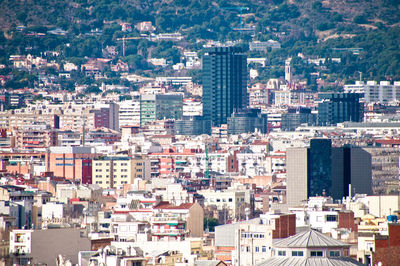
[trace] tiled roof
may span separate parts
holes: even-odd
[[[347,244],[329,237],[317,231],[313,230],[308,230],[287,238],[281,240],[277,240],[274,245],[276,247],[302,248],[313,247],[343,247],[350,246]]]
[[[175,205],[173,205],[167,202],[161,202],[156,206],[155,205],[154,209],[189,209],[195,204],[193,203],[184,203],[177,206]]]
[[[263,262],[257,265],[260,266],[358,266],[365,265],[353,259],[345,257],[335,258],[328,258],[324,257],[320,258],[292,257],[274,257]]]

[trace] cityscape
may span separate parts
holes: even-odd
[[[366,1],[272,0],[267,1],[181,0],[140,1],[136,0],[73,0],[25,1],[3,0],[0,16],[0,265],[115,266],[177,265],[181,266],[314,265],[373,266],[400,265],[400,2],[389,0]]]

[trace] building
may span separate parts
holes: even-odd
[[[63,228],[61,229],[35,230],[13,230],[10,234],[10,252],[16,255],[13,262],[17,265],[37,264],[54,265],[58,256],[62,254],[65,258],[70,259],[72,263],[78,263],[78,255],[79,251],[90,250],[91,248],[91,243],[89,239],[85,237],[82,237],[82,233],[79,229],[71,228]]]
[[[363,118],[363,104],[359,102],[360,95],[355,93],[320,93],[318,97],[322,100],[318,104],[318,125],[326,126],[327,125],[335,125],[339,123],[347,121],[356,122],[362,122]]]
[[[46,161],[46,172],[53,172],[53,176],[61,177],[75,181],[80,181],[84,184],[92,184],[92,159],[98,155],[92,152],[92,148],[88,147],[64,147],[58,146],[56,147],[50,147],[49,150],[50,151],[46,156],[45,163]]]
[[[374,81],[367,81],[367,83],[360,81],[356,81],[356,83],[343,86],[345,92],[358,93],[364,95],[364,101],[367,103],[388,103],[398,101],[400,100],[400,81],[395,81],[392,86],[389,81],[381,81],[378,85],[378,82]]]
[[[246,57],[243,53],[241,48],[235,47],[215,47],[207,52],[203,58],[203,114],[206,120],[210,120],[213,126],[220,126],[227,123],[227,119],[234,112],[246,108],[248,104],[247,87],[247,66]]]
[[[320,266],[327,265],[336,265],[351,266],[364,265],[350,258],[350,245],[331,238],[323,234],[313,230],[307,230],[293,236],[274,242],[274,257],[259,264],[260,266],[269,265],[282,265],[286,266],[293,265],[316,265]]]
[[[310,197],[320,195],[332,196],[335,199],[342,199],[342,197],[349,195],[350,188],[352,193],[360,193],[371,194],[372,188],[371,155],[358,147],[344,147],[332,148],[330,139],[312,139],[310,142],[310,147],[296,148],[291,148],[287,149],[286,154],[287,182],[287,204],[291,207],[300,205]]]
[[[123,186],[125,184],[133,184],[136,175],[138,171],[143,172],[142,167],[140,167],[140,170],[136,168],[137,164],[140,163],[130,157],[105,157],[97,159],[93,159],[92,166],[92,174],[93,184],[96,184],[103,188],[110,188],[119,186]],[[142,174],[139,175],[142,177]]]
[[[277,41],[271,39],[265,42],[259,41],[254,41],[249,43],[249,47],[250,51],[260,51],[265,52],[269,49],[267,48],[274,49],[279,49],[281,48],[281,44]]]
[[[153,215],[151,219],[151,223],[152,241],[170,241],[183,240],[187,237],[202,237],[204,232],[204,211],[198,202],[192,203],[184,203],[176,206],[166,202],[161,202],[153,207]]]
[[[120,127],[125,126],[140,125],[140,96],[134,96],[132,100],[128,100],[120,102],[119,105],[119,125]]]
[[[267,114],[262,114],[260,109],[248,109],[243,111],[233,112],[232,114],[227,120],[228,134],[233,134],[252,133],[258,131],[263,134],[267,134],[268,118]]]
[[[273,255],[273,239],[285,238],[296,234],[296,218],[294,214],[281,213],[277,211],[272,213],[266,213],[257,218],[230,224],[226,224],[215,227],[215,258],[227,262],[231,262],[235,265],[256,265]]]
[[[30,128],[25,128],[22,130],[17,130],[15,135],[15,143],[16,147],[24,149],[43,148],[47,148],[51,146],[57,146],[57,141],[58,135],[56,131],[47,128],[46,125],[31,125]]]
[[[297,127],[298,127],[302,124],[313,125],[316,123],[316,115],[312,113],[311,114],[311,109],[307,108],[303,108],[295,109],[288,109],[288,113],[282,114],[281,119],[281,130],[284,131],[295,131]]]
[[[293,71],[291,63],[292,58],[287,58],[289,59],[285,60],[285,81],[288,81],[286,82],[290,84],[292,83],[293,75]]]
[[[174,130],[176,135],[186,135],[191,136],[205,134],[210,134],[211,132],[210,131],[211,127],[210,125],[210,121],[204,120],[203,116],[183,116],[182,119],[176,120],[174,126],[175,126]]]
[[[165,119],[178,119],[182,118],[183,110],[183,98],[181,94],[150,94],[148,95],[141,95],[140,102],[140,118],[141,126],[145,125],[148,122]]]

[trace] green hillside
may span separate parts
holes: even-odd
[[[1,0],[0,25],[4,33],[0,35],[0,63],[6,63],[10,54],[36,54],[48,50],[61,51],[61,59],[70,58],[78,59],[84,57],[102,57],[102,48],[109,46],[117,46],[121,57],[121,43],[116,40],[125,35],[121,30],[120,22],[128,22],[134,24],[141,21],[152,21],[156,28],[156,33],[179,32],[186,37],[178,46],[199,51],[207,40],[227,41],[232,40],[241,40],[243,46],[247,47],[249,41],[256,40],[265,41],[271,39],[279,41],[282,45],[282,49],[259,54],[253,53],[248,55],[268,57],[269,67],[260,70],[261,79],[280,76],[283,70],[282,66],[285,59],[290,56],[295,57],[300,53],[309,56],[329,58],[338,57],[342,60],[339,64],[328,61],[323,69],[310,65],[301,60],[294,60],[296,74],[311,80],[310,73],[317,71],[323,79],[351,81],[358,78],[360,71],[366,79],[389,79],[400,80],[400,3],[395,0],[352,0],[348,1],[334,0],[319,1],[305,0],[253,0],[233,1],[219,0],[213,1],[203,0],[149,1],[131,0],[78,0],[74,1],[60,0],[27,0],[23,1]],[[179,62],[180,55],[175,43],[167,42],[158,43],[146,40],[135,40],[127,42],[125,61],[129,63],[136,72],[152,68],[146,64],[145,59],[150,56],[164,57],[174,62]],[[255,27],[254,37],[235,29],[243,27]],[[46,32],[56,28],[67,31],[67,35],[51,35]],[[359,54],[335,48],[361,48]],[[138,36],[139,32],[134,30],[126,36]],[[24,25],[26,28],[19,32],[17,27]],[[45,33],[44,37],[36,33]]]

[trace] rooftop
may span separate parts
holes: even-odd
[[[324,257],[320,258],[293,257],[276,257],[267,260],[257,265],[262,266],[272,265],[275,266],[331,266],[350,266],[365,265],[360,263],[353,259],[344,257],[336,258],[328,258]]]
[[[302,232],[290,237],[276,241],[274,245],[276,247],[302,248],[315,247],[343,247],[350,246],[347,244],[329,237],[317,231],[313,230],[308,230],[303,232]]]

